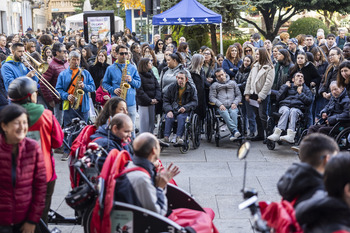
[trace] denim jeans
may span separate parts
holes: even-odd
[[[183,113],[176,116],[177,123],[177,127],[176,136],[178,137],[182,137],[184,132],[185,127],[185,123],[186,119],[189,115],[189,113]],[[165,121],[165,125],[164,136],[165,136],[169,137],[171,133],[173,126],[174,120],[175,122],[175,117],[171,118],[168,118],[166,115]]]
[[[77,117],[87,122],[88,120],[89,112],[81,112],[81,106],[79,109],[75,110],[71,108],[68,109],[70,110],[64,110],[63,113],[63,121],[64,127],[65,127],[71,123],[72,119],[77,118]],[[72,138],[73,137],[65,137],[66,142],[71,146],[73,141]],[[69,153],[70,152],[68,148],[65,145],[64,147],[64,151],[65,153]]]
[[[247,102],[245,100],[243,96],[243,102],[242,100],[243,106],[242,111],[243,109],[243,115],[246,125],[248,125],[248,128],[250,133],[255,133],[256,131],[256,124],[254,111],[254,107]],[[247,123],[248,120],[248,124]]]
[[[220,115],[224,120],[227,126],[231,133],[232,135],[237,129],[237,121],[238,109],[233,109],[229,107],[225,109],[227,110],[221,111],[219,108],[218,111]]]

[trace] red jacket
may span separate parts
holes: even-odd
[[[100,102],[102,105],[103,107],[104,105],[104,104],[108,101],[104,99],[103,96],[108,95],[110,98],[111,96],[108,91],[106,92],[104,92],[101,86],[97,89],[96,94],[96,102]]]
[[[49,67],[47,71],[42,75],[53,87],[56,87],[57,79],[61,71],[62,71],[68,68],[68,63],[60,60],[54,57],[49,65]],[[43,97],[48,103],[54,100],[56,104],[60,102],[45,85],[40,82],[40,87]]]
[[[46,187],[46,173],[42,153],[40,147],[36,141],[25,137],[18,145],[19,150],[16,162],[15,184],[13,187],[12,170],[12,158],[11,154],[13,146],[6,143],[4,136],[0,134],[0,225],[5,226],[13,224],[17,224],[26,221],[38,224],[45,205]]]

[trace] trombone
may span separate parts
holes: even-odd
[[[59,92],[41,75],[46,72],[49,67],[49,64],[45,63],[41,63],[34,59],[28,52],[24,52],[24,56],[22,56],[23,61],[25,61],[28,65],[31,71],[34,70],[37,74],[37,76],[41,83],[47,87],[51,92],[53,95],[59,99],[61,99],[60,96]],[[29,58],[38,68],[38,70],[35,69],[28,60],[27,58]]]

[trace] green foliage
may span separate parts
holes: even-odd
[[[199,51],[200,47],[200,45],[197,40],[193,39],[191,39],[187,41],[188,44],[190,49],[192,52],[197,51]]]
[[[313,35],[314,37],[317,33],[317,30],[320,28],[324,29],[326,36],[329,32],[329,30],[323,22],[317,18],[305,17],[306,18],[301,18],[297,20],[291,24],[288,30],[288,34],[289,33],[291,38],[294,37],[295,37],[300,34]]]
[[[197,25],[193,26],[172,26],[173,30],[172,36],[174,41],[178,41],[181,36],[185,37],[187,41],[192,40],[190,39],[197,41],[197,43],[201,46],[206,45],[206,46],[210,45],[209,31],[209,27],[206,25]]]
[[[225,55],[227,50],[229,46],[234,44],[235,43],[241,43],[239,44],[243,45],[243,43],[249,40],[249,36],[246,36],[242,37],[238,37],[232,40],[223,40],[223,52],[224,54],[222,55]],[[218,43],[218,47],[220,48],[220,43]]]

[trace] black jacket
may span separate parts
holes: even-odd
[[[278,101],[280,106],[286,106],[290,108],[294,107],[292,108],[304,109],[309,106],[312,102],[312,94],[309,88],[304,84],[303,85],[303,89],[300,95],[297,91],[298,87],[293,84],[295,83],[292,83],[290,88],[287,84],[282,85],[278,93],[277,97],[277,101]]]
[[[161,93],[160,86],[152,70],[151,70],[147,72],[141,72],[139,73],[141,80],[141,86],[137,91],[136,96],[137,100],[137,104],[141,106],[150,106],[151,104],[152,99],[157,99],[159,102],[161,99]]]
[[[8,94],[5,88],[3,78],[1,72],[0,73],[0,106],[4,106],[9,104],[7,96],[8,96]]]
[[[319,191],[310,199],[303,202],[297,207],[295,211],[297,220],[304,230],[304,233],[332,233],[341,230],[345,230],[350,232],[350,209],[344,201],[340,199],[332,197],[327,196],[326,192]]]
[[[306,163],[293,163],[293,164],[280,179],[277,184],[278,191],[284,200],[291,202],[296,198],[295,207],[301,202],[311,198],[317,190],[324,190],[323,177],[318,171],[316,171],[313,167]]]
[[[100,85],[100,82],[103,78],[107,68],[109,65],[106,63],[102,63],[98,62],[94,65],[90,66],[88,70],[93,78],[95,84],[96,90],[97,90]]]
[[[321,95],[321,97],[324,92],[329,93],[330,93],[330,87],[329,89],[330,84],[332,81],[336,81],[338,73],[338,67],[332,67],[327,74],[325,73],[322,79],[319,90],[319,95]]]
[[[301,71],[303,73],[304,77],[305,84],[310,88],[310,83],[313,82],[317,85],[318,87],[321,81],[321,77],[318,72],[316,68],[311,62],[308,62],[300,69],[298,65],[297,65],[290,70],[289,80],[291,81],[293,77],[293,76],[297,71]]]
[[[90,48],[91,52],[94,56],[97,56],[97,52],[98,50],[97,46],[91,43],[90,42],[87,46]]]
[[[182,105],[180,106],[178,102],[179,102],[178,95],[179,86],[178,86],[177,82],[175,82],[170,85],[167,92],[164,93],[163,100],[163,111],[166,113],[172,111],[174,115],[177,115],[180,108],[183,107],[186,109],[186,112],[190,112],[191,110],[195,110],[198,104],[197,92],[195,88],[188,81],[186,84],[186,89],[183,95],[182,96]]]
[[[308,47],[306,46],[303,48],[304,52],[311,52],[311,50],[315,47],[317,47],[315,43],[308,49]]]
[[[196,73],[191,73],[191,76],[195,85],[197,90],[198,104],[198,105],[195,111],[199,116],[199,117],[203,121],[206,115],[206,108],[207,102],[206,102],[205,83],[206,78],[205,75],[204,71],[202,68],[200,75]]]
[[[299,53],[301,52],[300,49],[297,48],[295,53],[293,54],[288,48],[288,51],[291,57],[291,59],[294,64],[296,64],[296,60]]]
[[[239,69],[234,79],[234,80],[237,84],[240,90],[240,91],[242,94],[243,95],[245,88],[246,84],[250,71],[250,66],[246,68],[245,68],[243,72]],[[243,67],[243,64],[242,65]]]
[[[350,105],[349,100],[350,102],[347,92],[345,88],[338,98],[334,98],[334,96],[332,96],[330,100],[326,106],[321,110],[320,115],[322,115],[322,113],[327,113],[328,117],[327,119],[330,125],[335,125],[339,120],[344,119],[349,119],[349,109]]]

